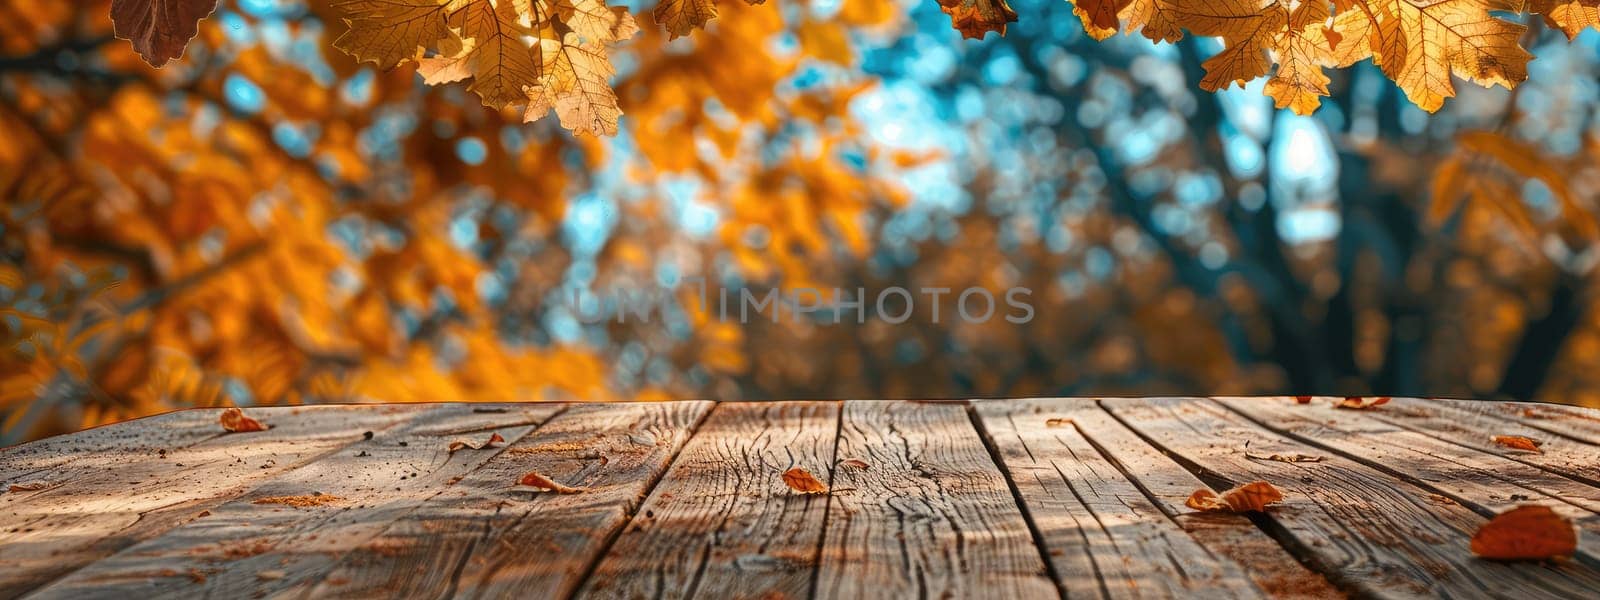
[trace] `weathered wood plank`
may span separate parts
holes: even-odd
[[[1219,398],[1218,401],[1273,431],[1340,454],[1352,460],[1392,474],[1465,505],[1488,517],[1530,502],[1546,506],[1575,521],[1584,535],[1580,537],[1580,551],[1595,559],[1600,551],[1600,489],[1500,456],[1449,443],[1372,417],[1395,410],[1387,406],[1367,411],[1338,410],[1326,401],[1300,405],[1292,398]]]
[[[0,514],[5,514],[3,544],[0,548],[0,598],[13,597],[99,559],[189,521],[205,511],[242,494],[264,480],[317,459],[345,445],[360,441],[362,431],[386,429],[411,418],[418,412],[409,407],[382,408],[308,407],[298,408],[251,409],[251,413],[274,427],[267,431],[216,436],[218,410],[194,410],[138,424],[137,433],[152,435],[152,441],[205,439],[198,443],[161,452],[120,435],[96,439],[117,439],[103,451],[90,452],[42,475],[52,486],[42,490],[0,495]],[[169,431],[177,427],[199,428],[199,433]]]
[[[1492,409],[1486,411],[1466,402],[1445,402],[1395,398],[1386,409],[1369,413],[1370,417],[1426,434],[1456,444],[1496,454],[1595,486],[1600,487],[1600,446],[1578,441],[1529,426]],[[1492,437],[1501,435],[1526,437],[1543,443],[1542,453],[1532,453],[1507,448],[1493,442]]]
[[[1367,595],[1390,597],[1485,597],[1556,598],[1586,595],[1600,585],[1600,574],[1582,564],[1505,564],[1474,559],[1467,542],[1485,517],[1459,504],[1432,500],[1432,492],[1392,475],[1265,429],[1215,403],[1201,399],[1106,399],[1102,404],[1131,428],[1218,486],[1264,479],[1284,490],[1287,499],[1264,516],[1284,539],[1309,556],[1312,565],[1337,584]],[[1247,458],[1247,452],[1262,455],[1327,455],[1323,461],[1292,463]]]
[[[367,441],[359,429],[340,428],[346,437],[354,436],[358,443],[282,474],[237,499],[219,505],[191,521],[81,569],[35,592],[38,598],[200,597],[268,596],[316,579],[333,567],[338,556],[360,546],[428,498],[446,489],[449,479],[469,472],[496,454],[499,449],[447,453],[448,442],[461,438],[486,438],[494,431],[514,441],[563,408],[559,405],[530,404],[490,406],[456,404],[430,407],[400,428],[376,433]]]
[[[809,598],[827,496],[793,494],[781,480],[781,473],[790,467],[801,467],[825,479],[833,462],[839,411],[837,402],[780,402],[772,403],[722,403],[715,407],[587,580],[580,596],[612,598],[685,598],[699,595],[710,598]]]
[[[309,597],[375,598],[452,598],[567,597],[674,457],[712,404],[706,401],[573,406],[390,526],[382,535],[340,559],[339,566],[309,592]],[[579,494],[536,493],[515,485],[522,475],[532,470],[561,483],[585,489]]]
[[[73,469],[90,465],[104,464],[106,456],[129,462],[159,457],[158,453],[186,447],[225,434],[217,425],[217,410],[203,410],[176,411],[89,429],[67,435],[56,436],[0,449],[0,496],[11,485],[45,479],[60,481],[73,478]]]
[[[836,468],[816,592],[819,598],[921,597],[926,598],[1036,598],[1056,595],[1059,589],[1049,577],[1040,551],[1006,481],[973,426],[964,406],[957,404],[852,401],[845,404],[838,443],[840,461],[863,461],[866,468],[844,464]]]
[[[1089,399],[1036,399],[980,402],[975,405],[985,431],[998,452],[1048,550],[1054,573],[1069,597],[1109,597],[1114,598],[1224,596],[1236,598],[1262,597],[1265,589],[1273,598],[1327,598],[1340,596],[1322,577],[1309,571],[1243,515],[1197,513],[1182,506],[1187,496],[1205,484],[1142,440]]]
[[[1457,401],[1448,403],[1464,409],[1469,404],[1469,409],[1498,415],[1530,427],[1590,444],[1600,445],[1600,410],[1564,405],[1508,402],[1463,402]]]

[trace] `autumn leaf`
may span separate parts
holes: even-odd
[[[558,483],[535,471],[531,471],[523,475],[519,480],[519,485],[529,486],[544,490],[551,491],[562,494],[575,494],[587,491],[587,488],[573,487]]]
[[[1372,398],[1354,397],[1346,397],[1334,403],[1334,407],[1339,409],[1354,410],[1373,410],[1380,406],[1386,405],[1391,401],[1391,397],[1376,397]]]
[[[1310,463],[1323,462],[1325,457],[1301,454],[1284,455],[1280,454],[1260,455],[1258,454],[1246,453],[1246,458],[1257,460],[1265,460],[1289,463]]]
[[[839,462],[838,465],[847,466],[857,469],[865,470],[869,468],[869,464],[866,462],[859,459],[847,459]]]
[[[1507,448],[1542,454],[1541,446],[1542,442],[1527,437],[1521,436],[1498,435],[1491,437],[1491,441],[1496,444]]]
[[[1576,552],[1577,535],[1571,521],[1557,514],[1548,507],[1535,505],[1523,505],[1496,516],[1480,527],[1471,540],[1471,551],[1476,555],[1484,558],[1498,560],[1542,560],[1570,556]]]
[[[256,419],[245,416],[239,408],[228,408],[222,412],[219,418],[219,422],[225,431],[233,433],[263,431],[269,428]]]
[[[795,466],[782,473],[782,480],[793,491],[804,494],[816,494],[828,492],[828,486],[822,483],[806,470]]]
[[[1185,503],[1190,508],[1206,512],[1264,512],[1267,506],[1283,499],[1282,492],[1266,481],[1256,481],[1227,491],[1219,495],[1209,489],[1203,488],[1194,492]]]
[[[49,483],[45,481],[31,481],[12,484],[8,487],[9,491],[14,493],[18,492],[33,491],[37,491],[45,489],[49,487]]]
[[[466,449],[478,450],[491,447],[495,444],[504,442],[504,438],[497,433],[494,433],[486,440],[480,444],[475,445],[469,442],[463,440],[459,440],[451,442],[448,447],[448,452],[453,453],[459,450]]]
[[[1018,22],[1018,14],[1003,0],[938,0],[941,10],[950,16],[954,28],[962,33],[963,38],[981,39],[990,31],[998,32],[1003,37],[1008,23]]]
[[[1313,396],[1295,396],[1296,403],[1300,405],[1306,405],[1311,403],[1313,399]]]
[[[216,8],[217,0],[112,0],[111,15],[116,37],[131,41],[134,48],[146,62],[155,67],[161,67],[171,60],[181,57],[188,43],[197,34],[199,21],[210,15]]]
[[[1046,420],[1046,427],[1052,428],[1073,426],[1074,422],[1071,418],[1051,418]]]

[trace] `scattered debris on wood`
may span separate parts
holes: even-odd
[[[307,495],[263,497],[255,500],[251,503],[260,505],[275,504],[299,508],[328,505],[342,501],[342,498],[318,493]]]
[[[1392,397],[1383,397],[1366,398],[1358,397],[1346,397],[1334,404],[1334,408],[1352,410],[1372,410],[1389,403]]]
[[[1203,488],[1194,492],[1185,503],[1190,508],[1206,512],[1265,512],[1267,506],[1282,501],[1283,493],[1268,482],[1256,481],[1227,491],[1219,495],[1209,489]]]
[[[1543,452],[1541,448],[1543,442],[1522,436],[1499,435],[1491,437],[1491,441],[1496,444],[1510,449],[1542,454]]]
[[[554,481],[537,472],[531,472],[525,474],[519,481],[519,485],[530,486],[548,491],[552,491],[563,494],[574,494],[586,491],[586,488],[568,486]]]
[[[475,445],[468,441],[460,440],[451,442],[448,447],[448,451],[452,454],[459,450],[465,449],[478,450],[494,447],[495,444],[505,442],[504,438],[496,432],[485,441],[480,444]]]
[[[1316,463],[1325,461],[1325,457],[1302,454],[1296,454],[1288,455],[1276,454],[1264,455],[1247,452],[1245,456],[1249,459],[1256,460],[1265,460],[1289,463]]]
[[[838,465],[847,466],[858,469],[865,470],[869,468],[869,464],[864,461],[857,459],[847,459],[839,462]]]
[[[1471,540],[1471,551],[1479,557],[1496,560],[1542,560],[1571,556],[1576,552],[1577,534],[1571,521],[1557,514],[1550,508],[1538,505],[1523,505],[1496,516],[1480,527]]]
[[[795,467],[789,469],[782,473],[782,478],[785,484],[793,491],[803,494],[814,494],[827,493],[829,490],[828,486],[822,483],[809,472],[803,468]]]
[[[1051,428],[1072,426],[1075,422],[1069,418],[1051,418],[1046,421],[1046,426]]]
[[[256,419],[245,416],[239,408],[228,408],[221,413],[219,421],[224,430],[231,433],[266,431],[268,427]]]

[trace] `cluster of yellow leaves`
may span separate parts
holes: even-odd
[[[1331,81],[1324,69],[1347,67],[1370,57],[1420,108],[1435,112],[1455,91],[1452,75],[1484,85],[1514,86],[1527,77],[1526,66],[1532,56],[1520,46],[1526,26],[1506,19],[1506,15],[1537,14],[1572,38],[1587,27],[1600,26],[1600,0],[1423,0],[1073,0],[1075,12],[1092,38],[1103,40],[1119,32],[1139,32],[1152,41],[1178,42],[1187,33],[1221,39],[1225,48],[1203,64],[1207,73],[1199,85],[1210,92],[1269,76],[1264,92],[1275,99],[1277,106],[1307,115],[1319,107]],[[1017,14],[1002,0],[938,0],[956,28],[968,37],[981,37],[990,30],[1003,34],[1007,23],[1017,21]]]
[[[343,15],[350,29],[334,43],[338,48],[385,69],[414,60],[425,81],[433,85],[471,80],[467,87],[495,110],[523,106],[524,121],[533,121],[554,110],[567,129],[599,135],[614,135],[621,112],[609,82],[614,73],[608,46],[637,34],[638,26],[625,8],[607,7],[602,0],[400,0],[386,3],[367,0],[335,0],[333,7]]]

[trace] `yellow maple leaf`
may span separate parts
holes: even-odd
[[[1526,65],[1533,57],[1518,45],[1526,27],[1498,18],[1493,12],[1519,12],[1522,7],[1520,0],[1445,0],[1421,6],[1412,0],[1374,0],[1382,16],[1373,33],[1378,39],[1375,45],[1378,64],[1418,107],[1431,112],[1437,111],[1446,99],[1455,95],[1452,73],[1485,86],[1501,85],[1509,89],[1527,78]]]

